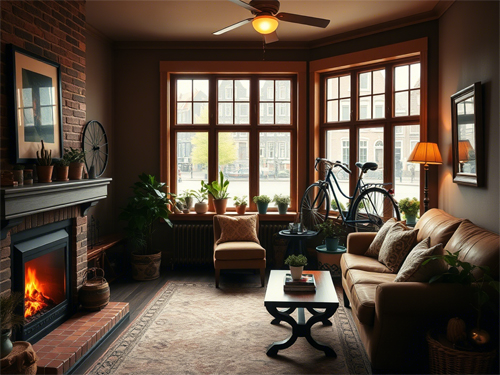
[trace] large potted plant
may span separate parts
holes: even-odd
[[[64,157],[69,163],[69,180],[78,180],[82,179],[82,174],[84,166],[85,156],[85,151],[71,148],[69,149],[65,149],[65,153]]]
[[[165,191],[166,187],[165,183],[158,182],[154,176],[143,173],[139,177],[139,181],[135,183],[132,187],[134,194],[130,197],[127,205],[119,215],[119,219],[124,220],[128,222],[126,229],[132,249],[131,261],[134,280],[151,280],[159,277],[159,269],[161,262],[161,251],[153,248],[153,234],[155,229],[155,225],[161,218],[172,228],[172,224],[168,217],[171,212],[168,206],[173,203],[171,199],[174,195]]]
[[[227,200],[229,196],[228,191],[229,180],[225,180],[224,175],[221,170],[219,176],[219,181],[214,181],[210,183],[206,183],[202,180],[201,183],[202,187],[207,190],[208,194],[209,194],[213,197],[214,201],[215,210],[217,214],[223,214],[226,212]]]
[[[417,198],[413,197],[415,198],[409,199],[411,198],[405,198],[401,199],[398,203],[400,212],[404,214],[406,220],[406,224],[411,225],[416,225],[416,217],[420,210],[420,203]]]
[[[4,296],[0,297],[0,313],[1,337],[0,358],[4,358],[12,351],[13,347],[10,337],[13,329],[24,324],[24,317],[15,313],[16,308],[23,302],[23,295],[20,293],[13,293],[8,296]]]

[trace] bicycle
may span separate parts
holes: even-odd
[[[324,158],[317,158],[314,167],[318,172],[318,166],[322,163],[325,167],[325,180],[320,180],[310,185],[306,190],[301,201],[300,209],[301,223],[306,228],[315,230],[316,226],[327,220],[330,213],[331,201],[329,190],[334,197],[333,206],[339,213],[337,219],[341,219],[344,224],[358,231],[367,232],[378,231],[383,224],[392,217],[400,221],[400,215],[397,203],[389,191],[384,188],[384,184],[372,184],[363,182],[363,175],[370,171],[376,171],[379,165],[374,162],[358,163],[354,164],[361,170],[352,196],[346,195],[342,190],[338,181],[338,174],[333,169],[338,168],[349,175],[352,173],[346,164],[339,161],[332,162]],[[332,182],[333,180],[341,194],[349,200],[347,211],[343,211]]]

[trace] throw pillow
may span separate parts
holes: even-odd
[[[443,260],[433,260],[424,265],[421,264],[430,256],[439,255],[443,255],[443,245],[440,243],[430,248],[431,238],[427,237],[412,249],[403,263],[394,281],[397,282],[427,282],[434,276],[446,272],[447,266]]]
[[[415,245],[418,230],[409,230],[405,226],[394,225],[388,232],[380,249],[378,261],[384,264],[392,273],[397,273],[399,269],[409,252]]]
[[[374,258],[378,258],[381,246],[389,230],[395,225],[404,225],[400,222],[398,222],[393,218],[391,218],[380,228],[365,254],[365,256],[373,257]]]
[[[221,235],[216,244],[233,241],[248,241],[260,244],[256,231],[257,219],[257,215],[233,217],[223,215],[219,215],[218,219],[221,230]]]

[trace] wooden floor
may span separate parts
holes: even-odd
[[[181,268],[174,270],[162,269],[160,278],[152,281],[135,281],[128,277],[123,277],[113,282],[110,286],[111,293],[110,300],[118,302],[128,302],[130,306],[130,315],[129,320],[116,329],[92,354],[70,371],[75,374],[83,374],[104,354],[106,350],[115,340],[135,319],[167,281],[184,281],[201,283],[207,282],[211,282],[215,283],[214,271],[213,266],[204,268]],[[256,272],[244,270],[223,270],[221,274],[220,287],[223,288],[225,283],[255,283],[260,285],[260,275],[258,271]]]

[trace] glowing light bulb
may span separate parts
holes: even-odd
[[[275,31],[279,25],[278,21],[275,17],[268,15],[262,15],[255,17],[252,22],[252,25],[256,31],[262,34],[269,34]]]

